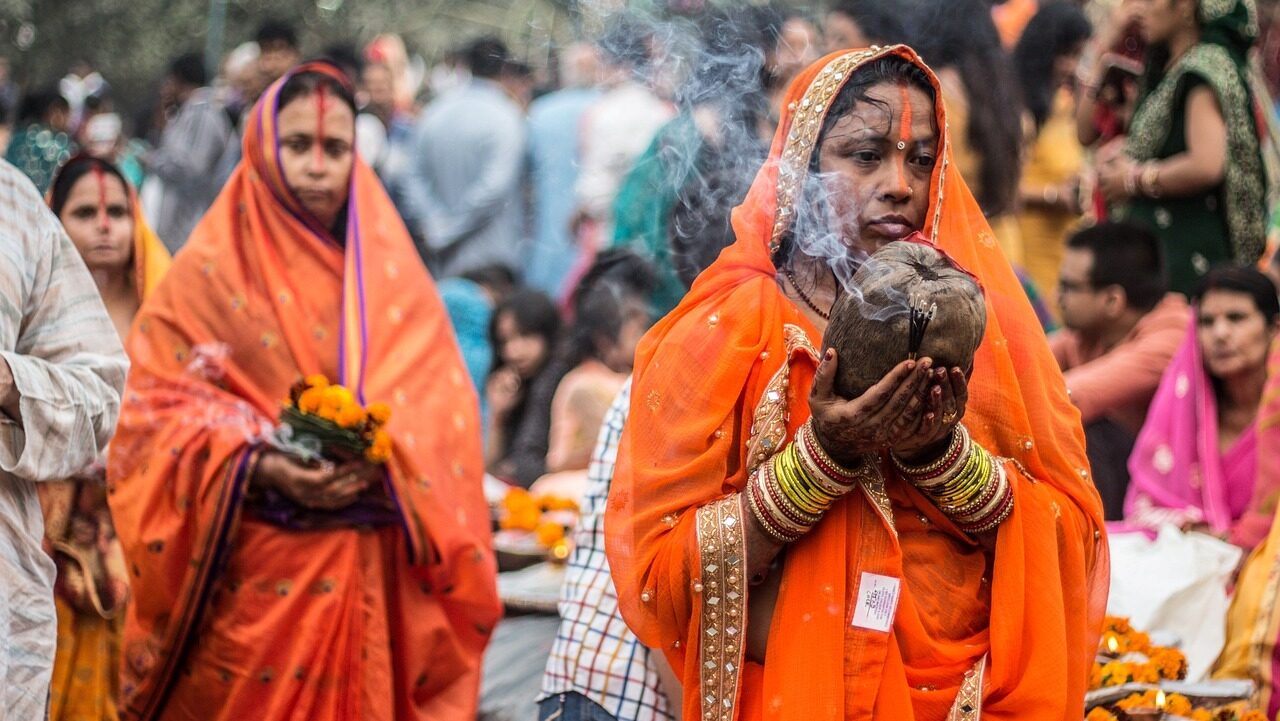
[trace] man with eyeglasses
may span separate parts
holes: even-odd
[[[1064,329],[1050,337],[1050,345],[1062,369],[1071,398],[1081,412],[1093,476],[1104,503],[1107,520],[1120,520],[1129,479],[1127,460],[1162,375],[1189,328],[1190,310],[1182,295],[1169,292],[1161,244],[1150,232],[1130,224],[1105,222],[1079,230],[1068,238],[1059,276],[1058,301]]]

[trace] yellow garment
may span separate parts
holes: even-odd
[[[1079,175],[1084,163],[1084,151],[1077,138],[1074,113],[1074,104],[1070,93],[1064,91],[1056,97],[1052,111],[1032,145],[1021,183],[1023,189],[1038,192],[1047,187],[1057,187]],[[1051,209],[1040,206],[1025,206],[1018,215],[1023,254],[1023,265],[1049,308],[1056,310],[1055,298],[1058,275],[1064,252],[1065,237],[1082,216],[1062,209]]]
[[[118,714],[115,701],[118,697],[118,665],[120,654],[120,634],[123,614],[109,621],[95,614],[79,613],[60,596],[55,596],[57,619],[57,644],[50,688],[50,720],[55,721],[116,721]]]
[[[968,102],[962,82],[954,72],[943,71],[938,73],[944,106],[949,118],[949,132],[954,165],[972,190],[975,196],[981,196],[981,158],[968,141]],[[1015,268],[1022,268],[1024,263],[1023,241],[1017,217],[1010,213],[987,218],[988,223],[1006,257]]]

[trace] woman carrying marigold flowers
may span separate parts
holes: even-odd
[[[482,653],[499,612],[487,509],[481,491],[482,461],[477,403],[440,300],[393,206],[373,173],[354,153],[354,100],[342,71],[327,63],[309,63],[286,74],[264,93],[245,128],[244,160],[176,260],[168,281],[142,306],[130,343],[133,366],[107,476],[137,599],[125,622],[122,718],[127,719],[370,721],[475,719]],[[273,447],[280,402],[301,377],[297,409],[368,434],[365,457],[309,462]]]

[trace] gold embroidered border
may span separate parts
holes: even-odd
[[[698,508],[697,524],[702,592],[699,660],[700,666],[699,694],[703,721],[732,721],[734,717],[744,650],[746,614],[745,541],[738,493]]]
[[[748,474],[754,473],[765,461],[781,449],[786,440],[789,417],[789,380],[792,355],[799,350],[806,353],[816,362],[819,356],[818,352],[803,330],[794,324],[785,324],[784,330],[786,352],[782,364],[769,381],[754,412],[747,445],[747,462]]]
[[[770,251],[776,249],[782,236],[793,221],[794,210],[803,182],[808,175],[809,163],[830,104],[844,87],[852,72],[867,62],[896,54],[901,49],[911,50],[903,45],[876,47],[849,52],[834,59],[814,78],[800,100],[792,103],[788,109],[792,111],[791,126],[779,161],[776,197],[777,210],[770,240]],[[935,97],[942,128],[940,153],[941,163],[935,179],[937,196],[930,240],[936,244],[944,181],[948,167],[949,143],[941,90],[931,72],[927,71],[933,83]]]
[[[868,454],[863,457],[859,473],[859,485],[863,492],[896,538],[896,525],[894,521],[891,502],[885,490],[885,481],[879,465],[879,457],[875,454]]]
[[[947,721],[977,721],[981,718],[983,689],[987,657],[983,656],[965,675],[963,682],[947,718]]]

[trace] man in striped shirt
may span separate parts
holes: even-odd
[[[0,721],[44,719],[55,646],[56,622],[53,594],[55,566],[42,547],[44,528],[34,483],[66,479],[96,459],[113,433],[128,363],[97,290],[79,254],[30,181],[9,163],[0,162]]]

